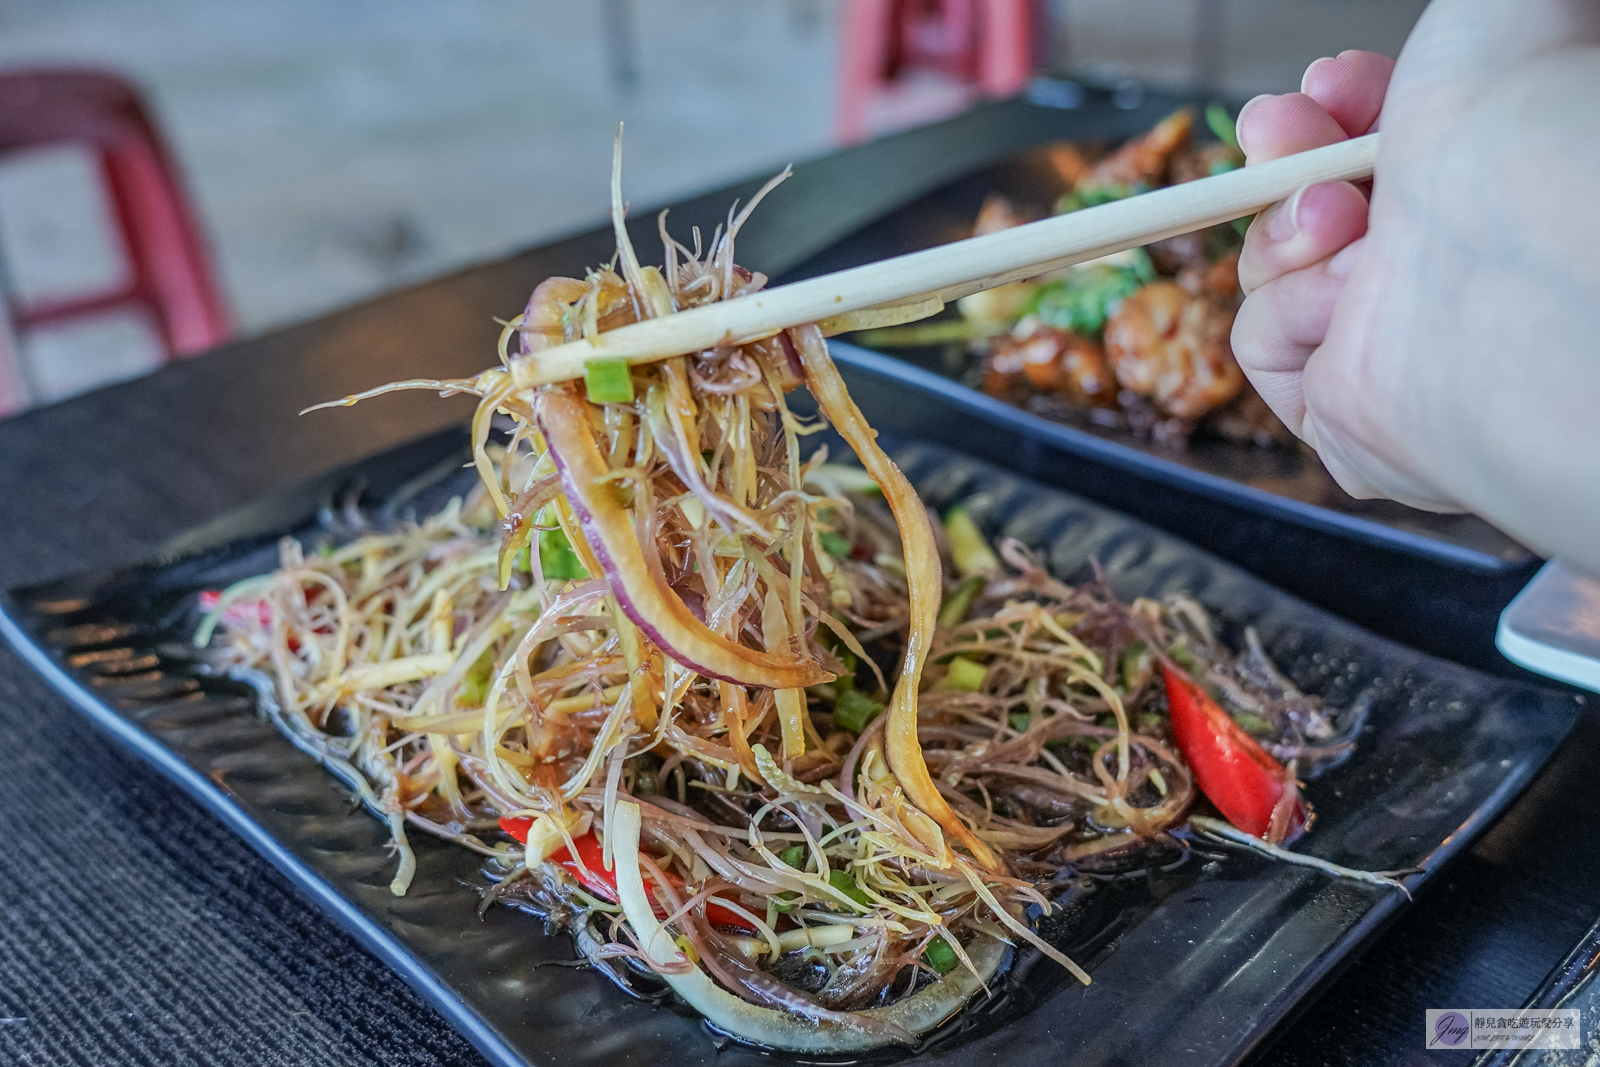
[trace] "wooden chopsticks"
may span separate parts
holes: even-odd
[[[1255,213],[1307,185],[1327,181],[1357,180],[1372,175],[1380,135],[1371,135],[969,239],[637,323],[514,359],[511,368],[516,384],[526,387],[581,377],[589,359],[648,362],[724,345],[747,343],[802,324],[817,322],[826,333],[908,322],[937,312],[944,304],[965,295]]]

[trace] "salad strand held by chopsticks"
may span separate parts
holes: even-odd
[[[640,265],[624,229],[619,172],[613,172],[617,259],[581,278],[545,281],[502,338],[502,364],[470,379],[393,384],[479,396],[471,439],[480,485],[425,520],[316,547],[285,540],[278,570],[212,595],[197,643],[212,643],[216,667],[265,680],[278,727],[347,782],[388,825],[400,859],[392,890],[406,893],[414,868],[407,834],[421,830],[480,852],[497,881],[484,897],[536,910],[570,931],[587,960],[622,984],[663,980],[719,1027],[758,1044],[831,1053],[913,1041],[993,981],[1012,946],[1030,946],[1087,983],[1087,974],[1035,931],[1052,883],[1082,865],[1138,864],[1146,845],[1182,823],[1201,786],[1231,819],[1242,795],[1276,843],[1304,828],[1307,811],[1277,753],[1308,769],[1343,752],[1332,713],[1282,680],[1255,643],[1239,656],[1219,642],[1202,607],[1183,596],[1121,604],[1099,580],[1075,587],[1055,579],[1016,541],[991,545],[962,509],[937,526],[855,407],[814,326],[644,365],[594,365],[584,381],[521,388],[510,368],[552,346],[759,290],[766,280],[734,263],[734,242],[755,201],[686,245],[661,230],[668,254],[661,268]],[[803,439],[823,426],[791,411],[785,394],[805,383],[863,467],[835,465]],[[1236,752],[1259,753],[1255,779],[1229,778]],[[509,438],[492,433],[496,413],[511,417]]]

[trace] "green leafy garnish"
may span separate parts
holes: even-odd
[[[1237,136],[1236,121],[1229,113],[1225,106],[1220,103],[1211,103],[1205,110],[1206,123],[1217,138],[1235,152],[1241,151]]]
[[[832,870],[829,874],[829,884],[849,899],[863,906],[871,906],[871,900],[868,896],[860,887],[851,873],[841,870]]]
[[[1130,268],[1141,281],[1147,284],[1157,280],[1157,272],[1145,249],[1141,246],[1127,251],[1131,261]]]
[[[841,521],[836,508],[830,506],[820,509],[816,515],[819,542],[824,551],[837,558],[848,558],[854,546],[851,541],[838,533]]]
[[[806,846],[796,844],[783,849],[779,854],[780,860],[790,868],[801,869],[806,861]]]
[[[585,361],[584,372],[588,400],[593,403],[625,403],[633,401],[635,395],[630,365],[625,358],[592,358]]]
[[[819,542],[825,551],[836,558],[847,558],[851,553],[853,546],[849,540],[838,534],[830,531],[818,534]]]
[[[1024,314],[1036,314],[1045,325],[1089,336],[1097,335],[1103,330],[1106,320],[1125,299],[1156,278],[1155,271],[1144,249],[1134,249],[1130,267],[1098,263],[1071,272],[1068,276],[1042,285],[1024,307]]]
[[[1131,691],[1148,679],[1153,668],[1153,663],[1147,644],[1142,641],[1137,641],[1124,648],[1119,661],[1119,667],[1122,684],[1125,691]]]
[[[1148,190],[1143,184],[1125,185],[1118,183],[1107,183],[1099,185],[1088,185],[1080,186],[1065,194],[1057,200],[1054,206],[1054,214],[1059,215],[1120,200]]]
[[[1137,722],[1137,728],[1140,733],[1159,735],[1167,729],[1168,720],[1166,716],[1153,713],[1145,713],[1140,716]]]
[[[546,579],[587,579],[589,575],[570,543],[564,531],[558,527],[539,531],[538,538],[542,571]],[[540,512],[537,522],[543,526],[556,526],[556,517],[553,507],[548,506]]]
[[[923,960],[927,965],[940,974],[945,974],[957,967],[958,959],[954,950],[943,936],[935,936],[924,949]]]
[[[837,725],[859,735],[884,709],[884,704],[850,687],[839,693],[834,708],[834,720]]]

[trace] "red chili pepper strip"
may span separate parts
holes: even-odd
[[[258,620],[261,627],[270,629],[273,621],[273,607],[265,598],[236,600],[221,613],[223,621],[233,626],[244,626]],[[202,590],[198,596],[198,606],[204,613],[214,611],[221,601],[223,593],[217,590]],[[298,652],[300,648],[299,638],[292,632],[287,635],[286,642],[289,651]],[[335,631],[331,624],[325,623],[314,628],[313,633],[330,634]]]
[[[224,613],[224,619],[233,622],[242,622],[248,619],[252,608],[262,626],[271,626],[272,613],[270,605],[263,599],[234,602]],[[215,610],[222,598],[221,590],[204,590],[198,596],[198,606],[202,611],[208,613]]]
[[[264,599],[236,601],[223,612],[223,621],[233,626],[243,626],[252,621],[252,615],[265,629],[272,626],[272,606]],[[205,613],[213,612],[221,602],[222,592],[217,590],[202,590],[198,597],[198,606]],[[298,638],[291,632],[285,641],[290,652],[298,652],[300,645]],[[317,632],[330,632],[323,628]]]
[[[1236,828],[1263,839],[1270,829],[1273,811],[1285,789],[1286,770],[1250,736],[1191,677],[1168,664],[1162,664],[1174,738],[1201,791]],[[1293,838],[1304,827],[1306,815],[1303,802],[1296,801],[1286,837]]]
[[[586,871],[575,862],[570,851],[564,846],[553,852],[547,860],[565,868],[591,893],[614,904],[618,899],[614,870],[608,872],[604,867],[602,845],[596,836],[591,832],[574,839],[574,845]],[[755,933],[746,919],[724,907],[708,902],[706,909],[706,920],[716,926],[733,928],[749,933]],[[529,818],[501,818],[498,823],[504,831],[524,845],[533,820]],[[681,890],[684,884],[675,874],[667,873],[668,881]],[[656,909],[659,918],[665,918],[667,914],[658,903]]]

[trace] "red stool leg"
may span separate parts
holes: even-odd
[[[129,282],[110,291],[83,294],[12,308],[18,332],[123,305],[140,304],[148,310],[170,356],[194,354],[225,341],[231,332],[228,313],[212,278],[204,244],[160,135],[131,82],[101,71],[58,69],[0,74],[0,150],[64,143],[78,143],[96,149],[129,268]]]
[[[158,314],[169,351],[176,356],[196,354],[220,344],[229,334],[228,316],[209,275],[207,258],[198,235],[182,208],[183,196],[153,141],[126,136],[107,146],[103,156],[105,175],[134,267],[138,288]]]
[[[1033,35],[1033,6],[1030,0],[980,0],[979,79],[983,91],[991,96],[1004,97],[1015,95],[1026,87],[1032,75]]]
[[[840,144],[856,144],[867,139],[869,132],[867,120],[870,101],[884,85],[884,69],[891,51],[895,0],[842,0],[839,9],[839,33],[837,91],[835,114],[835,137]]]

